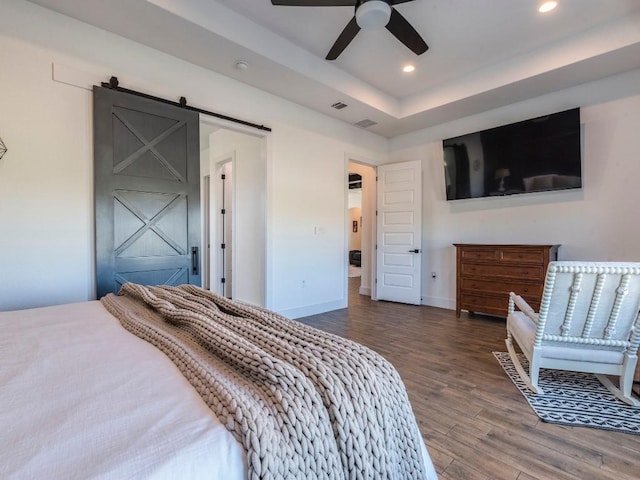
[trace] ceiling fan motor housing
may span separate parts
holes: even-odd
[[[387,1],[381,0],[365,0],[356,2],[355,15],[357,24],[362,29],[375,29],[385,27],[389,22],[391,14],[391,6]]]

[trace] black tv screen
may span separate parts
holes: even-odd
[[[443,140],[445,172],[446,195],[448,200],[495,196],[576,188],[582,188],[580,121],[580,109],[570,110]]]

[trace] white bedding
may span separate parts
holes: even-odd
[[[97,301],[43,308],[0,313],[0,479],[196,479],[232,480],[245,478],[246,460],[244,451],[167,357],[154,347],[124,330],[116,319]],[[438,479],[425,447],[423,451],[429,480]]]
[[[98,301],[37,309],[0,313],[0,477],[4,479],[134,479],[205,479],[231,480],[244,478],[244,451],[209,409],[171,361],[157,349],[124,330]]]

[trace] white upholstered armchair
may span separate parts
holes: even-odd
[[[523,380],[532,391],[539,394],[544,393],[538,385],[539,369],[544,368],[595,373],[599,380],[617,397],[629,404],[640,408],[640,401],[632,396],[632,385],[640,338],[638,315],[640,307],[640,263],[602,262],[576,262],[558,261],[549,263],[539,312],[535,312],[523,299],[514,292],[510,293],[508,313],[506,346],[516,369]],[[518,359],[513,343],[514,339],[529,361],[529,373],[525,371]],[[619,377],[618,387],[606,375]]]

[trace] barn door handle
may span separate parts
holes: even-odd
[[[192,274],[194,275],[198,275],[199,267],[199,249],[196,245],[191,248],[192,258]]]
[[[409,253],[420,253],[420,250],[419,249],[415,249],[413,250],[409,250]]]

